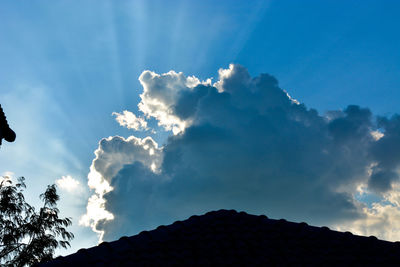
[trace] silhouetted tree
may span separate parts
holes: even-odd
[[[56,206],[59,196],[57,193],[55,184],[49,185],[44,193],[39,196],[44,203],[39,212],[35,211],[34,207],[25,202],[23,191],[26,187],[23,177],[18,178],[18,182],[14,185],[10,179],[4,177],[0,184],[0,264],[3,266],[30,266],[36,263],[51,260],[56,248],[61,247],[66,248],[70,245],[69,241],[73,239],[73,234],[65,229],[71,225],[71,218],[58,218],[59,211]]]

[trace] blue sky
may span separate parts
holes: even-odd
[[[161,148],[166,143],[168,135],[173,137],[167,155],[172,155],[177,141],[172,133],[156,125],[161,119],[149,115],[148,125],[155,130],[135,131],[120,126],[111,113],[127,110],[143,117],[137,105],[143,100],[140,96],[147,81],[138,82],[139,77],[146,69],[158,74],[173,70],[198,77],[201,82],[213,77],[212,84],[223,78],[217,73],[219,69],[229,69],[229,63],[242,64],[252,78],[266,72],[279,80],[279,86],[308,108],[315,108],[321,117],[330,110],[345,110],[347,105],[354,104],[370,110],[373,115],[390,116],[400,111],[397,101],[400,95],[400,37],[397,33],[400,25],[398,14],[400,3],[396,1],[154,1],[57,1],[1,1],[0,7],[0,102],[12,127],[17,133],[16,143],[4,143],[0,151],[0,173],[13,172],[15,176],[26,176],[28,185],[27,198],[38,205],[38,196],[48,184],[68,175],[80,183],[73,193],[60,189],[61,198],[60,208],[65,216],[73,217],[75,237],[71,251],[97,244],[98,237],[90,228],[78,225],[79,218],[86,213],[86,206],[93,191],[87,185],[91,163],[96,157],[93,151],[104,148],[98,144],[101,139],[118,135],[127,138],[132,135],[142,138],[150,135]],[[135,212],[124,227],[133,229],[122,234],[133,234],[144,228],[164,223],[207,208],[207,206],[179,213],[167,211],[164,218],[142,216],[142,222],[135,225]],[[394,184],[392,190],[380,191],[381,195],[359,196],[355,191],[354,196],[371,207],[381,199],[392,199],[393,209],[397,210],[394,199],[397,192]],[[132,160],[115,177],[131,173],[146,175]],[[162,201],[176,203],[167,197],[172,188],[162,187],[158,193]],[[349,229],[361,229],[362,222],[341,224]],[[112,204],[120,201],[114,190],[107,201]],[[312,215],[298,216],[305,220],[320,222]],[[177,182],[175,186],[189,190],[191,186]],[[211,128],[202,128],[204,137],[213,132]],[[192,132],[188,131],[180,140],[189,140]],[[111,233],[117,225],[101,228]],[[291,217],[283,213],[271,211],[273,215]],[[396,172],[398,168],[391,165],[390,171]],[[258,132],[270,131],[261,127]],[[167,163],[163,162],[161,168],[167,168]],[[258,208],[255,212],[269,212]],[[118,232],[108,238],[117,238]],[[111,177],[109,181],[122,181]],[[227,129],[236,130],[231,124]],[[247,206],[236,207],[251,210]],[[357,177],[358,186],[363,185]],[[124,199],[129,200],[129,191]],[[203,116],[211,114],[204,111]]]

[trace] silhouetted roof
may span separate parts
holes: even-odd
[[[201,216],[193,216],[184,221],[179,221],[167,226],[160,226],[156,229],[151,231],[144,231],[137,235],[129,237],[123,237],[116,241],[110,242],[104,242],[97,246],[87,249],[82,249],[75,253],[64,257],[60,257],[42,266],[166,266],[171,265],[200,266],[241,264],[247,266],[272,264],[285,265],[318,265],[323,264],[344,265],[376,265],[380,266],[395,263],[400,264],[400,242],[391,242],[379,240],[375,237],[366,237],[354,235],[349,232],[337,232],[325,227],[315,227],[302,223],[289,222],[283,219],[279,220],[268,219],[265,215],[257,216],[231,210],[211,211]]]

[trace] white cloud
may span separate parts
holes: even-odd
[[[15,173],[10,171],[6,171],[0,176],[4,179],[13,179],[15,174],[13,174]]]
[[[371,135],[374,139],[376,141],[380,140],[384,135],[383,133],[378,130],[374,130],[376,131],[371,131],[370,133]]]
[[[67,176],[63,176],[59,179],[56,180],[56,185],[63,190],[64,190],[70,193],[76,193],[80,191],[80,182],[77,180],[68,175]]]
[[[383,196],[384,200],[390,203],[394,206],[400,208],[400,183],[397,182],[392,184],[392,190],[388,190],[390,191],[384,193]],[[399,222],[400,224],[400,221]],[[400,241],[400,238],[399,239]]]
[[[340,225],[333,226],[337,231],[349,231],[355,234],[360,235],[368,236],[372,235],[384,240],[393,241],[400,241],[400,211],[399,206],[394,206],[391,204],[377,203],[373,203],[371,208],[365,207],[362,209],[364,217],[351,221],[345,222]]]
[[[372,235],[384,240],[393,241],[400,241],[400,183],[394,183],[391,190],[386,192],[379,197],[369,190],[367,184],[360,184],[356,190],[355,194],[362,198],[358,203],[362,216],[354,220],[349,220],[342,222],[339,224],[333,224],[332,227],[339,231],[349,231],[356,235],[370,236]],[[371,175],[373,170],[368,170],[369,175]],[[375,164],[372,164],[369,168],[373,168]],[[367,204],[362,201],[364,201],[371,203]]]
[[[109,221],[114,219],[114,215],[106,210],[104,195],[112,191],[113,187],[111,185],[112,180],[118,172],[122,169],[124,165],[131,164],[135,162],[139,162],[154,172],[159,170],[162,159],[161,150],[153,139],[149,137],[142,139],[132,136],[126,139],[122,137],[116,136],[103,139],[99,142],[99,146],[95,153],[96,157],[93,161],[88,176],[88,185],[90,189],[94,189],[95,194],[90,197],[87,205],[86,212],[80,219],[80,225],[90,226],[94,232],[98,233],[100,242],[102,241],[104,231],[98,229],[97,224],[102,221]]]
[[[116,120],[121,126],[126,127],[129,129],[132,129],[137,131],[142,130],[146,130],[148,129],[147,125],[147,121],[143,118],[142,117],[138,117],[133,113],[129,111],[125,110],[121,113],[113,112],[112,115],[116,116]]]
[[[292,98],[286,90],[283,90],[286,94],[289,99],[290,99],[292,103],[299,105],[300,105],[300,102],[296,99]]]
[[[103,240],[104,231],[96,229],[96,224],[100,221],[104,221],[112,220],[114,219],[114,215],[106,210],[105,207],[105,201],[102,195],[98,194],[95,194],[90,197],[88,201],[87,208],[87,212],[80,219],[78,224],[83,225],[88,227],[90,226],[94,232],[98,234],[99,238],[99,242],[100,244]]]
[[[177,114],[174,108],[178,101],[181,92],[191,91],[199,84],[209,85],[212,82],[209,79],[203,82],[202,82],[197,78],[193,76],[186,77],[182,72],[178,73],[172,71],[160,75],[150,71],[145,71],[140,75],[139,80],[143,87],[143,93],[140,95],[141,101],[138,106],[140,110],[147,116],[153,117],[157,119],[159,125],[164,127],[167,130],[171,130],[175,135],[181,132],[192,123],[190,118],[183,118]]]
[[[10,171],[5,171],[0,177],[0,183],[4,181],[4,180],[8,180],[13,181],[14,177],[14,173]]]
[[[340,225],[356,231],[379,229],[374,225],[383,225],[396,230],[397,194],[400,190],[395,184],[398,178],[400,135],[400,117],[382,118],[376,124],[369,109],[351,105],[343,110],[333,111],[324,116],[300,103],[279,87],[277,79],[266,73],[253,78],[244,67],[230,64],[229,69],[219,70],[219,80],[212,85],[210,80],[203,82],[194,77],[188,77],[173,71],[163,74],[144,71],[139,79],[143,87],[139,109],[148,117],[154,117],[165,129],[173,131],[164,147],[160,148],[150,137],[142,139],[131,136],[126,139],[116,136],[101,140],[91,167],[88,184],[95,192],[95,196],[89,201],[87,214],[81,219],[107,240],[126,234],[145,229],[212,209],[232,208],[289,220],[304,221],[314,224]],[[386,197],[385,201],[377,203],[369,208],[362,204],[356,196],[374,190]],[[379,127],[386,134],[375,139],[373,134]],[[395,234],[387,235],[377,231],[379,237],[394,238]]]

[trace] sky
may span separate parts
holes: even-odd
[[[105,240],[110,241],[215,209],[228,208],[331,228],[393,241],[400,240],[400,121],[398,100],[400,96],[400,37],[397,33],[400,23],[398,1],[174,1],[139,0],[109,1],[104,0],[66,1],[17,1],[5,0],[0,2],[0,103],[17,138],[14,143],[4,142],[0,149],[0,175],[15,177],[24,176],[28,187],[25,193],[27,201],[39,207],[39,196],[49,184],[56,183],[61,197],[59,207],[63,216],[72,217],[73,225],[70,229],[75,235],[71,248],[56,252],[64,255]]]

